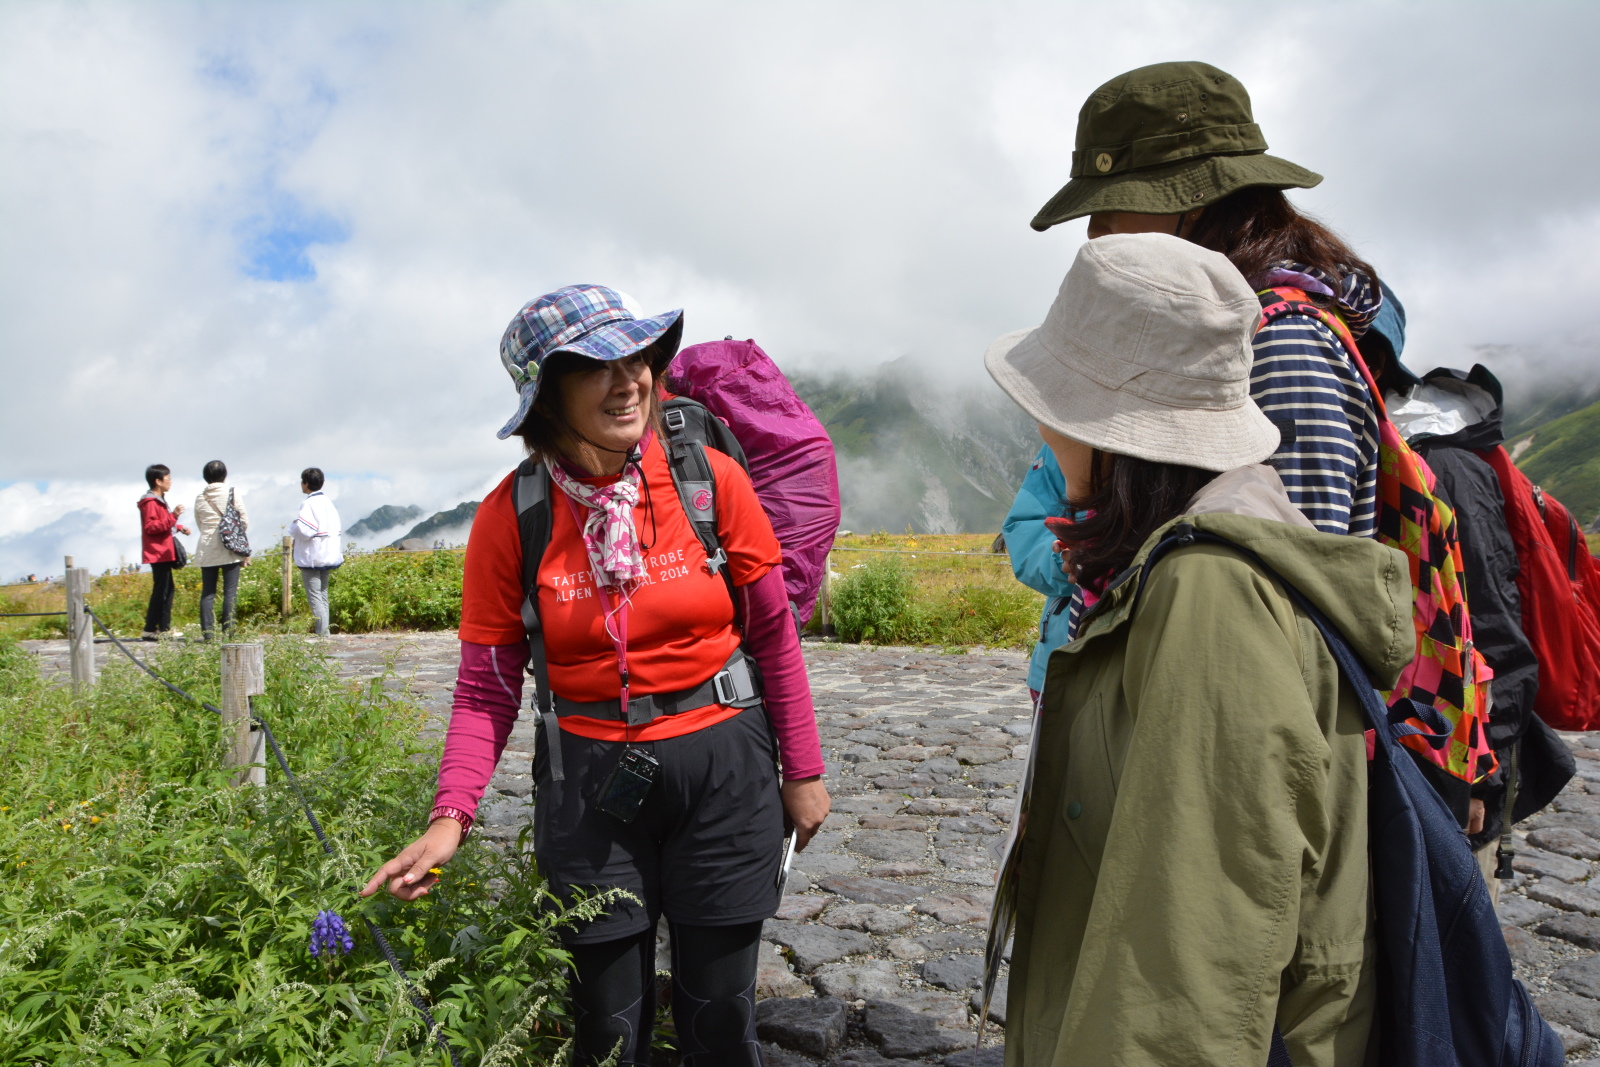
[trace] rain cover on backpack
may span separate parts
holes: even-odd
[[[1591,554],[1576,521],[1560,502],[1538,488],[1516,467],[1503,447],[1476,452],[1494,469],[1502,489],[1505,516],[1517,553],[1519,568],[1516,582],[1521,598],[1523,629],[1537,656],[1539,668],[1535,711],[1551,727],[1561,730],[1594,730],[1600,727],[1600,633],[1600,566]]]
[[[811,616],[840,517],[840,499],[833,444],[822,424],[794,391],[778,367],[754,341],[723,340],[682,348],[667,368],[668,390],[700,402],[729,427],[745,452],[751,480],[783,551],[783,573],[787,595],[803,624]]]
[[[1494,674],[1473,644],[1455,516],[1448,504],[1434,495],[1435,477],[1424,460],[1411,449],[1386,413],[1382,397],[1345,323],[1336,314],[1312,302],[1302,289],[1272,288],[1259,294],[1263,308],[1258,330],[1280,316],[1298,314],[1316,319],[1337,336],[1372,395],[1379,423],[1378,542],[1403,550],[1409,563],[1415,600],[1413,619],[1418,641],[1416,656],[1384,700],[1395,706],[1405,697],[1436,708],[1451,726],[1449,743],[1437,750],[1410,734],[1399,742],[1455,777],[1472,783],[1495,769],[1496,762],[1487,738],[1488,684]],[[1422,721],[1411,725],[1424,730]]]

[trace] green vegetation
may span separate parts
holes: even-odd
[[[841,640],[890,644],[927,644],[951,647],[972,645],[1032,649],[1044,597],[1014,581],[1007,556],[988,552],[993,535],[877,535],[841,538],[834,547],[833,569],[842,576],[832,584],[830,617]]]
[[[1006,554],[989,552],[994,535],[876,534],[839,537],[833,551],[835,628],[844,641],[1031,649],[1043,598],[1014,581]],[[335,575],[330,588],[333,631],[351,633],[391,630],[449,630],[459,625],[462,577],[461,552],[381,552],[351,555]],[[307,632],[311,622],[297,574],[292,576],[294,614],[285,622],[279,619],[281,588],[279,560],[268,556],[243,569],[238,600],[241,624],[262,631]],[[90,605],[120,636],[136,635],[141,629],[151,581],[149,574],[108,574],[95,579]],[[0,611],[59,611],[65,604],[60,585],[0,588]],[[175,628],[191,633],[197,631],[200,573],[192,567],[176,573]],[[22,638],[60,637],[65,635],[64,617],[0,620],[0,633]]]
[[[431,800],[436,754],[420,743],[418,709],[386,695],[380,683],[345,685],[300,641],[268,640],[266,693],[256,708],[274,727],[337,851],[326,858],[274,765],[266,789],[230,789],[219,766],[223,749],[218,721],[119,662],[110,664],[90,696],[80,700],[40,679],[34,659],[0,637],[0,1000],[0,1062],[9,1064],[344,1065],[444,1063],[359,917],[369,915],[385,932],[465,1063],[476,1066],[561,1062],[564,964],[531,855],[469,839],[435,893],[406,906],[383,895],[362,903],[353,892],[375,866],[414,837]],[[220,678],[216,650],[202,645],[164,645],[154,654],[160,671],[198,696],[215,701]],[[339,913],[355,939],[351,953],[310,956],[311,921],[323,909]]]
[[[416,552],[383,551],[350,555],[330,582],[330,614],[333,631],[346,633],[404,629],[429,630],[453,629],[460,620],[463,555],[458,551]],[[254,560],[241,571],[238,605],[239,622],[257,627],[306,632],[312,624],[297,571],[291,571],[293,613],[286,624],[281,620],[281,556],[273,553]],[[95,579],[90,605],[119,635],[136,635],[141,631],[151,583],[150,574],[107,574]],[[13,586],[0,590],[0,612],[62,610],[65,596],[60,586]],[[177,593],[172,614],[176,630],[198,630],[201,573],[192,565],[175,573]],[[65,636],[65,618],[57,618],[0,620],[0,632],[19,637]]]
[[[1587,527],[1600,511],[1600,401],[1539,426],[1533,431],[1531,444],[1518,458],[1518,465],[1532,481],[1551,493],[1567,507],[1582,526]],[[1508,442],[1508,447],[1515,447],[1516,442]]]

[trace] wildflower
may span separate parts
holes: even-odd
[[[101,820],[101,816],[95,815],[90,818],[90,824],[98,824]]]
[[[313,957],[320,957],[324,951],[336,955],[347,953],[353,949],[353,940],[342,918],[336,913],[330,910],[323,910],[318,912],[313,921],[310,942],[310,952]]]
[[[72,823],[66,821],[62,821],[61,826],[62,831],[69,831],[72,827]]]
[[[437,876],[443,876],[443,868],[435,867],[429,869],[428,873]]]
[[[85,808],[90,806],[90,801],[85,800],[85,801],[80,802],[78,806],[81,808]]]

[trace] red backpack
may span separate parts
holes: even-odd
[[[1590,553],[1576,520],[1558,500],[1540,490],[1514,465],[1503,447],[1476,451],[1496,471],[1505,503],[1504,512],[1520,565],[1516,584],[1520,595],[1522,625],[1540,664],[1535,710],[1550,727],[1563,730],[1600,730],[1600,565]]]

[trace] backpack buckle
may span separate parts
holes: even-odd
[[[681,409],[672,409],[664,412],[663,420],[668,432],[675,436],[683,431],[686,426],[686,417]]]
[[[739,699],[736,687],[731,672],[725,669],[712,677],[712,684],[717,703],[724,705],[732,705]]]
[[[728,558],[724,549],[719,546],[715,554],[707,558],[707,567],[710,574],[714,576],[718,575],[723,567],[727,564]]]

